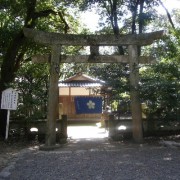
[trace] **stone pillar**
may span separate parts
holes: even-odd
[[[57,112],[59,108],[58,109],[59,103],[59,90],[58,86],[59,76],[59,68],[60,60],[61,46],[53,45],[55,46],[52,46],[51,62],[50,69],[50,81],[49,85],[48,102],[48,106],[47,123],[46,140],[45,145],[48,146],[54,146],[56,143],[56,121],[58,112]]]
[[[129,59],[130,65],[130,88],[131,106],[132,117],[133,133],[133,139],[136,141],[134,142],[141,143],[143,140],[142,121],[142,113],[140,100],[139,93],[139,72],[138,53],[138,49],[136,45],[129,45],[128,48]]]
[[[113,140],[115,138],[117,134],[116,127],[116,122],[114,118],[114,115],[110,114],[112,115],[109,115],[108,127],[109,129],[109,138],[110,136]]]
[[[61,122],[62,120],[61,125],[61,130],[60,143],[66,143],[67,141],[68,134],[67,133],[67,124],[68,126],[67,121],[67,115],[62,115],[62,117]]]

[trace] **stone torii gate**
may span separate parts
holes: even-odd
[[[107,63],[111,62],[118,63],[122,62],[129,63],[130,67],[130,90],[131,104],[133,127],[133,139],[139,143],[143,141],[142,120],[141,105],[139,97],[139,90],[138,86],[139,80],[139,63],[148,63],[153,59],[149,57],[144,57],[138,56],[138,46],[144,46],[152,44],[154,40],[161,39],[163,36],[163,31],[159,31],[145,34],[121,35],[117,36],[113,35],[79,35],[67,34],[51,33],[25,28],[24,33],[25,37],[29,38],[38,43],[51,47],[51,56],[46,55],[44,56],[36,56],[34,59],[35,61],[44,62],[50,61],[50,81],[48,101],[47,129],[46,134],[46,141],[45,146],[48,147],[54,146],[56,143],[56,118],[58,103],[59,89],[58,91],[59,69],[59,63],[81,62],[85,62],[98,63],[102,62]],[[107,56],[99,55],[98,50],[98,46],[128,46],[128,56]],[[61,45],[72,46],[90,46],[91,55],[77,56],[65,56],[61,55]]]

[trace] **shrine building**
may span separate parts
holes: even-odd
[[[58,85],[59,87],[59,111],[60,116],[63,114],[67,115],[68,121],[100,121],[103,109],[104,104],[107,98],[107,94],[103,93],[108,87],[104,81],[90,77],[90,76],[80,73],[77,74],[63,81],[60,81]]]

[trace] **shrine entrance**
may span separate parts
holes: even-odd
[[[131,105],[133,132],[133,138],[135,142],[140,143],[143,141],[142,119],[141,106],[139,95],[139,90],[138,86],[139,82],[139,63],[151,62],[152,58],[148,57],[138,56],[138,46],[144,46],[152,44],[154,40],[161,39],[163,36],[163,31],[161,31],[143,34],[122,35],[116,36],[111,34],[109,35],[82,35],[64,34],[43,32],[41,31],[24,28],[24,33],[25,37],[29,38],[38,43],[51,47],[51,56],[47,55],[41,56],[36,56],[34,60],[47,62],[50,61],[50,81],[48,101],[47,129],[46,134],[46,141],[45,146],[49,147],[56,145],[56,118],[57,112],[59,91],[58,87],[59,75],[59,67],[60,63],[69,63],[73,62],[86,63],[86,62],[91,63],[120,63],[122,62],[129,63],[130,71],[130,91]],[[91,55],[73,56],[65,56],[61,55],[61,45],[70,46],[90,46]],[[115,56],[99,55],[99,46],[128,46],[128,56]]]
[[[76,139],[100,139],[107,138],[108,136],[108,131],[106,131],[104,127],[101,127],[101,123],[100,122],[96,123],[97,122],[92,122],[88,123],[88,122],[75,123],[70,122],[72,123],[69,123],[67,128],[68,136],[69,140]]]

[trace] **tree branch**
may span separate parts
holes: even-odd
[[[26,0],[27,13],[25,21],[25,25],[23,26],[31,28],[33,26],[34,26],[33,16],[34,16],[36,4],[36,0],[30,0],[32,1]]]
[[[46,17],[50,15],[50,14],[57,15],[57,13],[51,9],[46,10],[37,12],[34,13],[34,18],[37,19],[42,17]]]
[[[164,9],[165,10],[170,23],[173,29],[175,29],[175,27],[170,14],[167,8],[166,8],[161,0],[159,0],[159,1],[161,5]]]
[[[139,17],[139,33],[140,35],[143,31],[144,23],[143,14],[144,4],[144,0],[140,0],[140,4]],[[140,57],[141,53],[141,46],[138,46],[138,54]]]
[[[35,10],[36,4],[36,0],[30,0],[32,1],[26,0],[27,12],[26,21],[25,19],[25,24],[24,26],[29,28],[33,28],[35,25],[35,21],[39,18],[46,17],[50,15],[50,14],[55,15],[59,15],[59,16],[61,20],[64,24],[64,31],[66,35],[69,29],[70,29],[68,24],[62,14],[62,12],[55,12],[54,10],[50,9],[45,10],[37,12]]]
[[[136,4],[135,5],[134,7],[132,4],[132,33],[133,35],[136,31],[136,21],[137,13],[137,9],[139,4],[139,0],[137,0]]]
[[[68,24],[62,14],[62,12],[58,12],[58,14],[61,20],[64,24],[65,26],[64,27],[64,31],[66,35],[69,29],[70,29]]]
[[[17,72],[20,67],[20,63],[23,61],[24,53],[25,52],[21,52],[16,58],[16,60],[14,66],[14,72]]]

